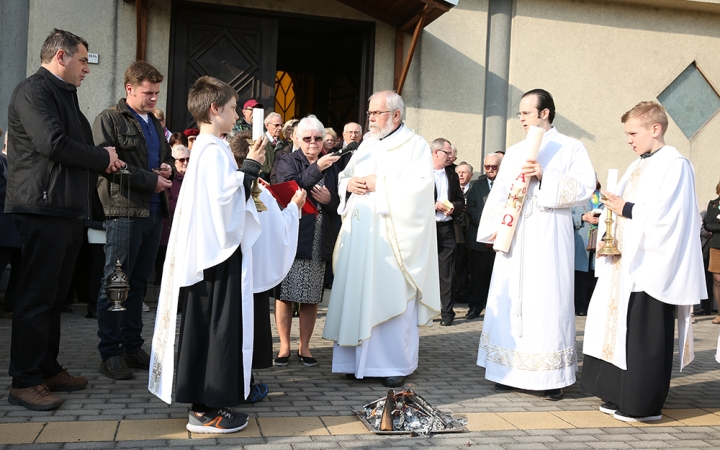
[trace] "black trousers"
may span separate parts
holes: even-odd
[[[454,254],[456,246],[453,224],[452,220],[447,222],[436,222],[436,226],[438,253],[439,274],[440,282],[441,310],[442,318],[454,318],[455,314],[453,309],[454,303],[452,296],[452,281],[454,266]]]
[[[489,251],[468,250],[470,257],[471,296],[468,302],[468,306],[470,310],[482,311],[486,305],[493,268],[496,254],[491,247]]]
[[[43,383],[43,379],[52,377],[61,371],[62,367],[57,361],[59,350],[61,324],[59,307],[63,302],[71,280],[76,258],[82,243],[83,224],[80,219],[56,217],[30,214],[14,214],[14,222],[23,243],[21,275],[13,308],[11,339],[11,360],[9,374],[13,378],[12,383],[13,388],[26,388]]]
[[[576,316],[578,313],[587,314],[590,302],[597,280],[594,274],[594,270],[589,270],[585,272],[576,270],[574,273],[575,286],[574,284],[574,303]],[[594,257],[594,252],[591,256]]]
[[[638,417],[650,416],[660,412],[669,392],[673,360],[674,338],[674,318],[675,306],[663,303],[643,292],[636,292],[631,294],[628,307],[626,352],[627,370],[623,370],[602,360],[586,355],[584,359],[581,382],[582,389],[600,398],[604,401],[616,404],[621,412]]]
[[[457,244],[455,251],[455,258],[452,288],[453,303],[467,303],[471,295],[470,274],[470,266],[469,253],[464,243],[460,244]]]
[[[12,312],[13,308],[14,298],[17,290],[17,286],[20,278],[22,263],[22,249],[14,247],[0,247],[0,276],[1,278],[8,263],[11,265],[11,269],[10,276],[5,294],[3,309],[7,312]]]

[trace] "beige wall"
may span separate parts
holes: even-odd
[[[457,6],[426,27],[422,34],[420,46],[412,62],[411,73],[403,92],[403,97],[407,107],[406,120],[409,126],[429,141],[439,137],[445,137],[458,148],[458,162],[465,160],[472,164],[476,172],[480,171],[484,115],[485,71],[488,6],[488,0],[461,0]],[[408,35],[405,42],[407,46],[412,36]]]
[[[623,113],[642,100],[654,100],[693,60],[715,87],[720,87],[720,60],[716,57],[720,43],[720,15],[627,5],[556,0],[541,1],[517,0],[513,28],[510,76],[510,111],[515,113],[522,92],[538,87],[546,88],[554,95],[558,112],[555,123],[561,132],[580,139],[587,147],[601,182],[605,182],[608,168],[619,168],[622,174],[635,156],[626,143],[620,118]],[[717,144],[720,140],[720,117],[715,116],[692,139],[687,139],[671,119],[666,142],[678,148],[695,165],[699,201],[703,210],[710,198],[715,198],[715,187],[720,176],[716,168],[720,162]],[[521,140],[525,136],[514,114],[508,121],[508,145]]]

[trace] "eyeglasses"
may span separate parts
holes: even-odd
[[[311,137],[309,136],[307,137],[303,137],[302,140],[306,143],[310,143],[313,141],[317,143],[318,142],[323,141],[323,137],[319,136],[315,136]]]
[[[188,163],[189,161],[189,157],[185,158],[178,158],[177,157],[176,162],[180,162],[182,164]]]
[[[487,171],[491,170],[494,171],[498,170],[499,166],[500,165],[484,165],[484,169]]]
[[[282,127],[283,124],[282,123],[278,124],[273,123],[269,123],[268,126],[273,126],[277,128],[278,127]]]
[[[452,153],[441,149],[437,149],[437,151],[439,151],[447,155],[449,155]]]
[[[386,111],[367,111],[366,114],[368,118],[379,116],[383,114],[391,112],[390,110]]]
[[[359,135],[362,133],[359,131],[344,131],[345,134]],[[369,118],[370,114],[368,111],[368,116]]]
[[[518,117],[522,117],[530,115],[534,113],[535,112],[529,111],[520,111],[522,112],[517,112],[516,115]]]

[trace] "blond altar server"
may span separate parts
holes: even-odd
[[[574,282],[574,243],[571,207],[587,203],[595,188],[595,174],[586,150],[581,142],[561,134],[552,125],[555,114],[553,97],[545,90],[537,89],[525,93],[520,103],[518,116],[526,132],[531,125],[545,129],[537,160],[524,160],[525,142],[513,145],[508,149],[483,211],[477,237],[478,242],[492,243],[501,224],[501,213],[507,201],[512,182],[522,173],[531,178],[509,251],[496,254],[479,348],[477,364],[485,368],[485,378],[495,382],[498,390],[522,389],[544,391],[544,399],[559,400],[563,394],[562,388],[575,383],[577,366],[573,286]]]
[[[680,363],[681,369],[694,359],[690,313],[692,305],[707,297],[699,233],[700,226],[693,165],[675,149],[664,142],[668,119],[663,107],[655,102],[641,102],[622,116],[628,143],[640,158],[631,164],[613,192],[604,192],[606,209],[600,218],[599,237],[605,233],[605,216],[608,210],[616,212],[614,234],[621,256],[603,257],[595,263],[599,278],[588,312],[583,350],[585,355],[581,385],[582,389],[603,399],[600,410],[626,422],[661,420],[661,409],[669,392],[674,348],[674,317],[677,304]]]
[[[339,177],[340,212],[343,222],[334,253],[335,279],[329,303],[323,338],[334,341],[332,372],[345,373],[348,378],[381,377],[386,386],[395,387],[404,384],[404,377],[414,372],[418,365],[419,337],[418,326],[429,324],[440,311],[439,275],[435,226],[434,175],[429,145],[402,122],[404,105],[401,97],[392,91],[382,91],[371,96],[368,113],[371,137],[365,139]]]

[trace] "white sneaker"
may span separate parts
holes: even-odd
[[[640,422],[657,421],[662,419],[662,413],[658,413],[653,415],[641,417],[633,417],[619,411],[617,411],[612,415],[615,419],[626,422]]]
[[[144,302],[143,301],[142,307],[142,311],[145,312],[150,312],[150,307]]]

